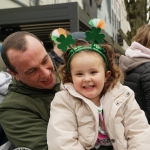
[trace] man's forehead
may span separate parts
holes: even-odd
[[[44,42],[40,41],[41,40],[35,37],[30,35],[26,35],[25,38],[28,44],[32,43],[31,44],[33,43],[31,42],[35,42],[40,44],[43,45],[43,43]]]
[[[44,50],[38,51],[38,49],[36,50],[32,50],[34,49],[23,51],[25,52],[14,50],[15,49],[10,49],[8,52],[8,57],[11,64],[15,66],[16,69],[16,65],[18,66],[20,64],[24,64],[24,63],[29,65],[29,67],[31,63],[32,64],[35,60],[35,62],[37,61],[42,62],[47,56],[48,55],[46,51]]]

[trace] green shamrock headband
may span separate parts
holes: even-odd
[[[103,58],[106,64],[107,71],[109,67],[108,66],[108,60],[105,54],[106,50],[98,45],[102,43],[105,36],[104,34],[100,34],[102,25],[104,25],[104,22],[102,20],[98,19],[93,19],[89,21],[89,23],[92,27],[91,31],[86,31],[85,33],[87,42],[88,41],[92,41],[92,45],[90,46],[85,46],[87,47],[82,46],[78,46],[74,48],[71,45],[75,43],[75,39],[73,39],[72,35],[68,35],[66,38],[62,33],[57,39],[57,42],[59,42],[58,46],[56,46],[64,52],[66,52],[69,45],[70,49],[68,56],[67,69],[68,73],[70,73],[70,62],[73,56],[77,53],[81,51],[88,50],[94,51],[101,55]],[[95,44],[96,41],[99,44]]]

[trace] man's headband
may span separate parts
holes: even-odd
[[[105,36],[104,34],[100,34],[101,30],[101,29],[105,24],[103,20],[99,19],[93,19],[89,21],[89,23],[92,27],[91,31],[87,31],[85,32],[86,38],[84,38],[88,41],[92,41],[92,42],[91,46],[85,46],[87,47],[82,46],[78,46],[74,48],[71,45],[75,43],[75,39],[73,39],[72,35],[68,35],[66,36],[63,34],[62,34],[56,39],[58,43],[61,43],[56,46],[64,52],[66,52],[68,48],[69,47],[70,47],[70,51],[69,51],[68,55],[67,70],[69,74],[70,72],[70,62],[73,56],[77,53],[81,51],[88,50],[94,51],[101,55],[105,61],[107,70],[108,70],[108,60],[105,54],[106,52],[106,50],[99,45],[97,45],[102,43]],[[95,42],[97,43],[99,44],[95,44]]]

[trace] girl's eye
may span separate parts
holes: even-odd
[[[82,75],[82,73],[78,73],[75,75],[80,76]]]
[[[91,74],[93,74],[97,73],[97,71],[92,71]]]

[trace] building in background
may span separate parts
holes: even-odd
[[[112,31],[112,21],[111,17],[112,19],[111,14],[111,1],[109,0],[102,0],[102,2],[100,6],[98,7],[97,12],[97,17],[105,21],[106,25],[106,27],[104,29],[113,40],[112,34],[113,36]]]
[[[82,8],[83,8],[82,4],[82,0],[1,0],[0,3],[1,1],[0,9],[13,8],[24,7],[37,6],[41,5],[40,6],[44,5],[55,4],[65,3],[74,2],[78,2],[79,6]]]
[[[129,25],[127,20],[126,19],[126,11],[124,3],[124,1],[120,0],[102,0],[101,6],[98,8],[97,12],[97,16],[105,21],[107,25],[105,29],[104,29],[112,39],[112,40],[120,45],[124,50],[128,47],[126,43],[121,36],[118,31],[121,28],[124,32],[125,34],[129,29]]]
[[[116,39],[117,31],[116,25],[112,26],[112,19],[121,19],[118,16],[114,17],[114,14],[112,18],[112,9],[114,10],[111,5],[111,0],[1,0],[0,11],[0,40],[1,42],[10,34],[17,31],[27,31],[32,33],[36,35],[43,41],[45,46],[47,50],[51,49],[52,47],[49,37],[50,32],[56,28],[62,27],[72,32],[77,31],[85,31],[91,28],[88,22],[91,18],[103,18],[108,25],[107,29],[101,31],[104,32],[106,41],[114,44],[118,52],[124,54],[124,50],[118,44]],[[97,9],[104,11],[97,13]],[[2,68],[0,65],[0,70]]]
[[[128,30],[130,30],[130,28],[129,24],[127,20],[127,15],[125,5],[123,0],[118,0],[118,1],[120,8],[120,27],[124,33],[127,33]],[[122,46],[124,50],[126,50],[128,46],[126,42],[125,41],[124,39],[123,42],[123,46]],[[119,36],[121,35],[117,34],[119,35],[118,38],[118,43],[119,41]],[[114,1],[116,0],[112,0]]]

